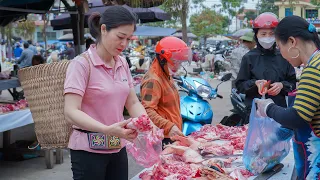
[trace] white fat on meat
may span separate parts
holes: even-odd
[[[201,155],[196,151],[188,147],[183,146],[179,146],[170,144],[165,146],[166,147],[163,151],[162,154],[175,154],[181,156],[184,162],[193,163],[199,163],[203,161],[203,159]]]
[[[190,137],[185,137],[177,135],[172,137],[171,136],[171,140],[179,143],[178,144],[178,145],[183,146],[189,147],[194,150],[198,150],[199,145],[200,147],[200,142],[196,141],[194,138]]]

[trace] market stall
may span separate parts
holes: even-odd
[[[31,113],[29,109],[25,109],[18,111],[14,111],[6,113],[0,115],[0,132],[3,132],[3,147],[5,148],[9,146],[10,144],[10,130],[24,126],[33,123],[33,121]]]
[[[250,171],[243,160],[245,152],[245,146],[248,133],[248,125],[239,127],[229,127],[218,124],[219,125],[206,125],[199,131],[193,133],[187,137],[175,136],[171,138],[175,143],[166,145],[160,156],[160,160],[150,168],[146,168],[130,180],[163,179],[203,179],[221,179],[230,180],[234,179],[243,180],[249,180],[257,178],[278,180],[291,179],[294,173],[294,162],[293,151],[288,148],[278,148],[276,151],[264,153],[263,151],[269,151],[263,147],[258,145],[256,150],[257,154],[249,167]],[[281,163],[269,170],[265,169],[276,160],[280,156],[284,158]],[[251,173],[260,168],[262,173]],[[290,139],[287,144],[290,148]],[[250,147],[251,150],[257,147]],[[279,167],[277,170],[275,167]]]

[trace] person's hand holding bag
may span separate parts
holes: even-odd
[[[262,93],[267,91],[267,88],[262,86],[268,82],[265,80],[258,80],[254,82],[256,83],[255,84],[258,88],[258,92],[261,96],[262,95],[264,94]],[[262,89],[263,88],[265,89]]]
[[[137,136],[138,134],[136,130],[130,129],[126,129],[125,127],[131,120],[130,118],[129,120],[125,120],[121,122],[115,123],[109,126],[108,126],[106,134],[119,137],[120,138],[122,138],[132,142]]]
[[[255,103],[257,104],[257,113],[258,115],[263,117],[267,117],[267,108],[269,105],[274,103],[275,102],[271,99],[255,99]]]

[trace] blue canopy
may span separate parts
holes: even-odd
[[[176,29],[168,28],[155,27],[149,26],[137,26],[137,30],[135,31],[134,35],[139,36],[169,36],[173,34],[177,31]]]

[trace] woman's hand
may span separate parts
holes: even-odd
[[[271,99],[255,99],[255,103],[257,104],[257,114],[261,116],[262,117],[267,117],[267,108],[269,105],[274,103],[275,102]]]
[[[268,95],[272,96],[276,96],[280,93],[283,88],[283,84],[280,82],[276,82],[270,85],[271,87],[268,91]]]
[[[105,134],[106,134],[119,137],[120,138],[122,138],[132,142],[137,136],[138,134],[136,130],[130,129],[126,129],[125,126],[132,120],[124,120],[124,121],[113,124],[109,126],[107,126]]]
[[[256,81],[255,82],[255,83],[258,88],[258,92],[260,95],[264,95],[267,91],[267,87],[266,87],[262,90],[263,85],[268,82],[265,80],[258,80]]]
[[[175,125],[171,128],[171,129],[168,135],[169,135],[170,138],[176,135],[183,136],[184,136],[180,129]]]

